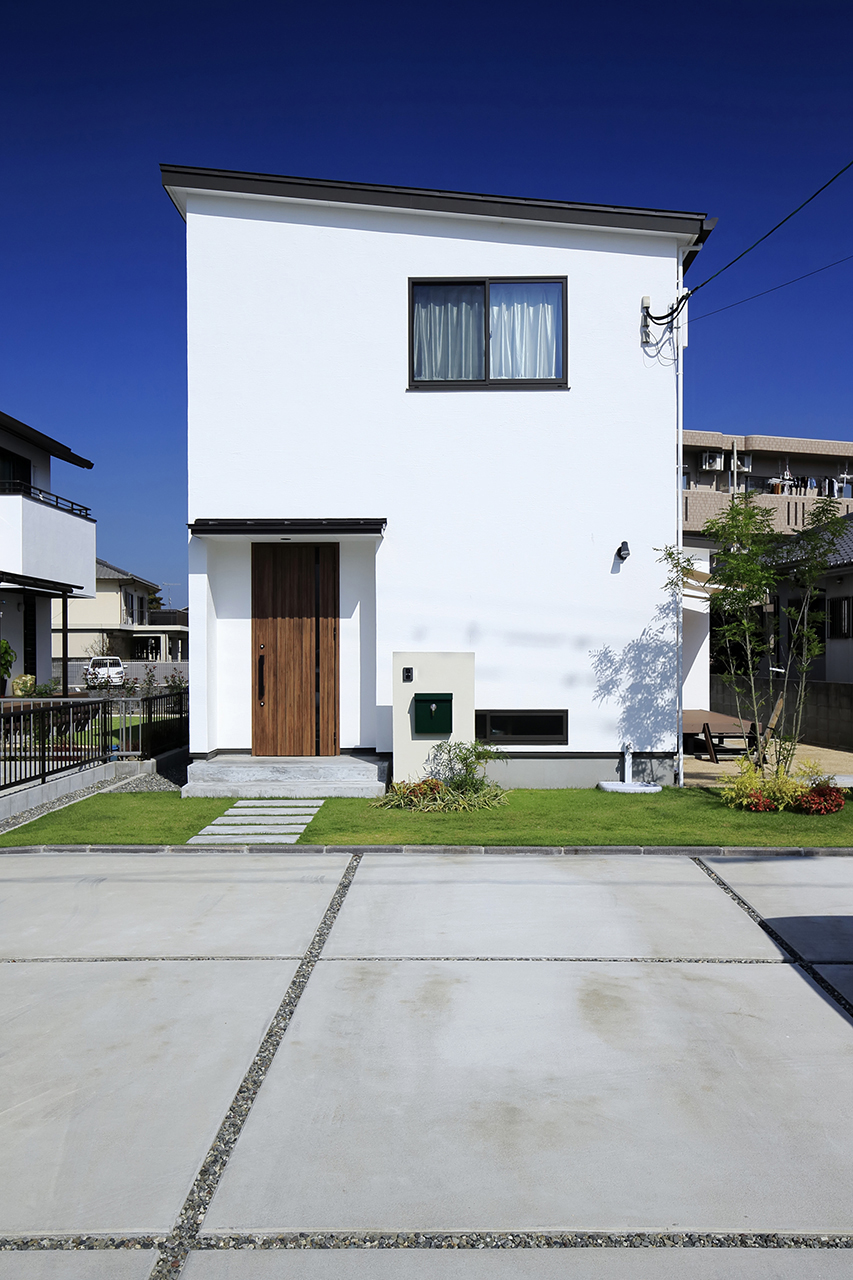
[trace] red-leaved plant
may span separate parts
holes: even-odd
[[[842,790],[836,786],[829,784],[822,784],[814,787],[804,793],[798,798],[793,807],[799,812],[806,814],[823,815],[839,812],[843,807],[845,802]]]
[[[771,799],[765,796],[759,790],[754,790],[749,793],[743,805],[743,807],[753,812],[773,812],[778,811],[779,806]]]

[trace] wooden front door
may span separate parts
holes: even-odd
[[[253,756],[339,755],[338,730],[338,664],[339,544],[252,544]]]

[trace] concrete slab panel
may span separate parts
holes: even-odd
[[[102,1280],[143,1280],[148,1280],[156,1257],[156,1249],[60,1249],[37,1249],[15,1249],[15,1251],[0,1253],[0,1280]]]
[[[614,859],[589,857],[520,859],[489,855],[365,856],[326,946],[325,956],[610,957],[707,957],[779,958],[779,949],[690,859],[639,856]]]
[[[297,961],[195,962],[12,963],[0,966],[3,1054],[0,1058],[0,1151],[0,1235],[95,1232],[117,1233],[166,1232],[171,1228],[197,1171],[295,971]]]
[[[833,964],[829,965],[815,965],[816,970],[846,998],[853,1003],[853,965]],[[853,1272],[853,1265],[850,1271]]]
[[[827,858],[780,857],[766,860],[735,860],[730,858],[708,861],[718,875],[738,893],[791,945],[806,959],[812,961],[853,961],[853,859]]]
[[[850,1228],[849,1171],[853,1137],[853,1024],[791,965],[321,961],[315,969],[214,1198],[205,1225],[210,1231],[489,1230],[845,1232]]]
[[[290,858],[286,856],[236,855],[231,859],[194,853],[131,857],[104,855],[27,855],[0,859],[0,956],[23,958],[48,957],[148,956],[301,955],[308,946],[348,862],[346,855]]]
[[[123,1250],[0,1251],[0,1280],[102,1280],[147,1280],[157,1255],[155,1250]]]
[[[852,1258],[848,1250],[672,1248],[599,1248],[593,1249],[441,1250],[394,1249],[310,1250],[228,1250],[192,1253],[182,1273],[186,1280],[848,1280]]]

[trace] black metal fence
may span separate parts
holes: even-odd
[[[0,791],[26,783],[45,782],[49,777],[121,758],[147,758],[186,744],[189,738],[188,693],[184,690],[152,697],[115,699],[87,698],[34,700],[0,699]]]

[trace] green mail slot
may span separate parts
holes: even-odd
[[[433,694],[417,693],[414,697],[414,730],[416,734],[443,734],[452,732],[452,693]]]

